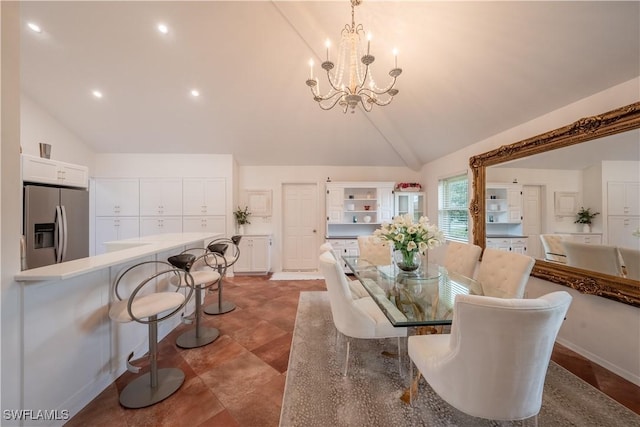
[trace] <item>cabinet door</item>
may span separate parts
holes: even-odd
[[[226,182],[224,178],[212,178],[205,180],[204,189],[204,204],[206,208],[206,215],[226,215],[227,208],[226,205]]]
[[[640,183],[632,182],[609,182],[607,188],[608,192],[607,196],[608,212],[609,215],[640,215]]]
[[[327,186],[326,203],[327,218],[327,222],[334,223],[343,223],[344,195],[344,189],[341,187],[333,187]]]
[[[500,250],[509,251],[510,251],[511,245],[510,239],[496,238],[488,238],[487,237],[486,242],[487,247]]]
[[[225,223],[225,217],[215,216],[192,216],[186,217],[183,217],[183,226],[182,228],[183,232],[214,232],[226,234]]]
[[[508,222],[513,223],[520,223],[522,220],[522,193],[520,188],[509,188],[507,191],[508,217]]]
[[[140,217],[140,237],[157,234],[178,233],[182,232],[182,217],[164,217],[160,218],[156,217]]]
[[[251,250],[252,244],[252,240],[244,236],[241,240],[238,246],[240,253],[240,255],[233,267],[234,272],[251,272],[251,266],[252,254]]]
[[[378,215],[377,222],[391,222],[393,218],[394,208],[394,199],[393,190],[390,186],[389,188],[384,187],[377,189],[378,207]]]
[[[608,219],[608,245],[613,246],[617,246],[636,249],[640,249],[640,238],[632,234],[637,230],[640,229],[640,217],[609,217]]]
[[[226,215],[226,203],[225,178],[187,178],[183,180],[183,215]]]
[[[23,181],[28,182],[55,184],[59,184],[58,166],[56,162],[51,160],[23,155],[22,158],[22,175]]]
[[[96,230],[96,255],[107,252],[104,244],[105,242],[122,240],[127,239],[134,238],[139,236],[139,219],[136,217],[98,217],[95,224]]]
[[[95,183],[96,216],[137,216],[139,213],[139,183],[137,179],[97,179]]]
[[[267,237],[255,237],[251,239],[252,249],[251,247],[252,259],[252,271],[261,272],[268,272],[270,268],[270,239]]]
[[[140,214],[148,216],[165,216],[182,215],[182,180],[178,178],[174,179],[140,179]]]
[[[59,176],[61,180],[63,185],[78,187],[87,188],[88,184],[88,168],[84,166],[62,163],[59,166]]]
[[[526,238],[514,238],[516,239],[511,239],[511,243],[510,247],[512,252],[523,254],[527,255],[527,247],[528,239]]]

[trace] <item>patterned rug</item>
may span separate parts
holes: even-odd
[[[336,348],[336,336],[326,292],[301,292],[288,370],[280,422],[280,427],[339,426],[351,427],[360,426],[470,426],[522,425],[520,422],[497,422],[471,417],[455,409],[439,398],[422,378],[413,407],[401,402],[400,397],[408,384],[408,358],[404,358],[404,378],[399,375],[397,359],[383,356],[382,351],[396,352],[396,340],[352,340],[348,377],[342,376],[346,345],[342,337]],[[546,379],[542,407],[539,417],[539,426],[640,426],[639,416],[551,361]]]

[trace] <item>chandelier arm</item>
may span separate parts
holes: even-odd
[[[326,106],[326,107],[322,105],[321,101],[318,101],[318,104],[321,109],[326,111],[332,109],[341,99],[341,97],[338,97],[330,106]],[[324,101],[328,99],[324,99],[323,101]]]
[[[362,107],[366,112],[370,112],[372,108],[372,106],[370,102],[368,100],[367,103],[365,103],[363,98],[361,98],[360,103]],[[368,108],[367,109],[367,104],[369,104]],[[366,98],[370,99],[369,97]],[[376,100],[372,101],[375,102],[375,101]]]
[[[393,78],[393,79],[390,85],[383,89],[380,89],[380,91],[377,91],[373,89],[365,87],[362,87],[358,92],[358,94],[361,94],[361,92],[368,91],[377,95],[382,95],[387,94],[388,91],[392,89],[395,85],[397,78]]]

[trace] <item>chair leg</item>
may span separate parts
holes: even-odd
[[[148,326],[149,334],[149,347],[150,371],[129,383],[122,391],[119,398],[121,405],[127,408],[140,408],[150,406],[163,400],[171,395],[178,390],[184,381],[185,375],[179,368],[170,368],[158,369],[157,362],[157,316],[150,316]]]
[[[223,294],[222,296],[223,288],[223,277],[221,277],[218,284],[218,300],[217,304],[212,304],[204,308],[204,313],[212,315],[224,314],[234,310],[237,306],[233,303],[228,301],[223,301]]]
[[[410,369],[409,378],[410,382],[409,389],[409,402],[410,406],[413,406],[413,362],[411,359],[409,363],[410,365]],[[416,392],[417,394],[417,390],[416,388]]]
[[[401,352],[402,352],[401,347],[401,337],[397,337],[397,344],[398,362],[399,374],[401,377],[403,376]]]
[[[219,330],[215,328],[207,328],[201,326],[202,308],[202,304],[204,285],[197,285],[195,295],[195,327],[181,334],[176,340],[176,345],[182,348],[195,348],[203,346],[216,340],[219,336]]]
[[[346,349],[346,353],[344,371],[343,376],[347,376],[349,359],[350,351],[350,340],[349,338],[345,336],[347,345]]]

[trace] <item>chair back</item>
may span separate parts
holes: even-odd
[[[621,256],[623,264],[626,270],[626,277],[631,279],[640,281],[640,250],[628,248],[619,247],[618,249]]]
[[[364,312],[356,307],[349,286],[348,281],[340,265],[336,260],[332,253],[326,252],[319,256],[320,269],[325,279],[327,289],[329,297],[332,315],[335,326],[338,331],[345,335],[356,338],[371,338],[376,336],[376,329],[375,320]]]
[[[536,259],[526,255],[490,248],[486,248],[484,252],[482,261],[479,267],[478,275],[476,279],[482,287],[483,295],[488,296],[502,298],[522,298],[532,269]]]
[[[562,242],[563,241],[572,239],[569,235],[557,234],[541,234],[540,237],[543,247],[545,255],[545,260],[554,262],[565,263],[567,262],[566,255]]]
[[[480,246],[453,241],[448,241],[447,243],[444,261],[444,265],[447,271],[457,273],[470,278],[473,278],[482,250]]]
[[[545,377],[556,337],[573,298],[565,290],[548,294],[536,299],[505,299],[471,295],[460,295],[456,297],[448,352],[435,357],[432,368],[423,372],[426,380],[443,399],[458,409],[472,416],[496,420],[519,420],[534,416],[540,411]]]
[[[364,259],[374,265],[389,265],[392,263],[391,246],[388,242],[372,235],[365,236],[358,236],[357,240],[359,249],[359,257]]]
[[[613,246],[599,245],[593,245],[566,241],[561,242],[567,255],[567,264],[571,266],[616,276],[622,276],[622,264],[620,260],[620,255],[617,248]]]
[[[207,244],[207,249],[212,252],[222,255],[226,261],[226,268],[233,266],[237,261],[240,255],[239,244],[243,235],[235,235],[230,238],[217,238]]]
[[[326,242],[322,244],[321,244],[319,248],[319,253],[321,254],[325,252],[329,252],[333,253],[333,247],[330,242]]]

